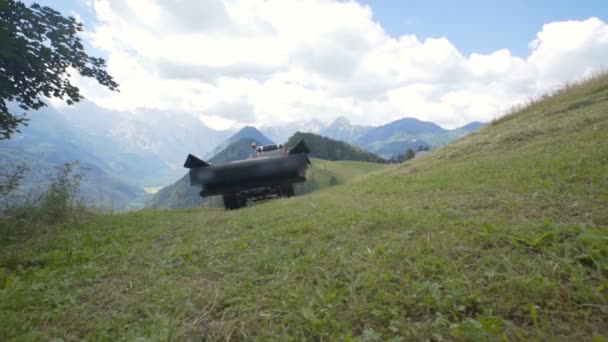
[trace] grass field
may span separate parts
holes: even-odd
[[[347,184],[360,179],[371,172],[381,170],[387,166],[383,164],[354,161],[333,161],[311,158],[311,164],[307,171],[307,182],[295,184],[295,194],[300,195],[324,189],[331,186]]]
[[[3,233],[0,245],[0,340],[99,339],[169,339],[348,340],[496,340],[505,339],[606,340],[608,328],[608,77],[601,76],[539,101],[425,157],[368,174],[360,180],[299,197],[273,201],[240,210],[202,209],[139,212],[98,216],[53,226],[25,227],[27,233]]]

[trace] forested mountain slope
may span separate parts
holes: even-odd
[[[354,145],[352,145],[342,141],[336,140],[311,133],[305,133],[297,132],[291,137],[286,144],[287,147],[293,146],[300,140],[304,140],[310,151],[309,156],[326,160],[347,160],[380,163],[386,163],[386,160],[374,154]]]

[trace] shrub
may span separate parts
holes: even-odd
[[[78,190],[85,175],[85,170],[79,167],[79,163],[75,161],[65,163],[57,168],[55,175],[51,177],[47,188],[38,195],[31,193],[26,194],[18,200],[8,198],[18,187],[20,182],[27,170],[27,166],[21,166],[10,172],[6,171],[1,176],[0,183],[2,187],[0,194],[5,201],[5,208],[0,214],[0,228],[5,232],[17,229],[22,230],[26,227],[30,229],[40,223],[51,224],[68,221],[79,217],[87,211],[82,200],[78,198]]]
[[[4,211],[9,208],[11,202],[11,198],[15,191],[19,186],[19,184],[29,170],[29,168],[25,162],[20,164],[9,164],[4,167],[0,170],[0,197],[4,205]]]
[[[74,209],[83,209],[84,205],[77,197],[77,192],[84,176],[84,171],[78,168],[79,162],[67,162],[57,168],[57,174],[52,178],[48,189],[42,196],[40,206],[39,205],[41,217],[46,223],[54,223],[67,220],[74,211]]]

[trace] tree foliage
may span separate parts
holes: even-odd
[[[416,156],[416,152],[414,152],[414,150],[410,148],[408,148],[405,153],[394,156],[391,158],[391,162],[394,163],[399,163],[412,159]],[[419,148],[418,151],[428,151],[428,149],[424,150]]]
[[[57,174],[49,180],[51,180],[48,190],[42,196],[40,207],[42,215],[46,221],[52,223],[64,221],[70,216],[71,211],[79,206],[77,195],[78,190],[85,175],[86,169],[79,168],[79,161],[67,162],[57,168]]]
[[[118,85],[105,70],[105,61],[101,58],[92,57],[86,53],[78,33],[83,30],[83,25],[71,17],[65,17],[59,12],[49,7],[33,4],[29,7],[19,1],[11,0],[0,0],[0,140],[9,139],[13,133],[18,132],[19,125],[27,124],[27,118],[24,114],[10,113],[8,106],[8,102],[15,102],[23,112],[32,109],[36,110],[46,105],[42,98],[60,98],[70,105],[83,99],[78,88],[71,83],[69,79],[71,68],[77,71],[83,76],[93,78],[102,85],[113,91],[117,90]]]
[[[0,235],[4,232],[30,228],[40,222],[51,223],[65,222],[71,219],[79,217],[89,211],[85,206],[83,201],[79,196],[79,189],[88,169],[80,167],[79,161],[71,161],[57,167],[55,173],[48,176],[49,184],[44,184],[39,193],[29,191],[9,198],[12,192],[16,192],[19,181],[29,169],[24,165],[14,165],[10,173],[0,171],[0,185],[4,184],[5,188],[0,188],[0,198],[4,200],[4,205],[0,210]]]
[[[8,206],[9,197],[19,186],[20,181],[23,179],[29,168],[24,162],[20,164],[8,164],[3,166],[0,170],[0,198],[5,202],[5,206]]]
[[[287,147],[292,148],[299,140],[303,139],[310,150],[309,156],[312,157],[327,160],[348,160],[381,163],[386,163],[388,161],[377,155],[362,149],[356,146],[351,145],[342,141],[336,140],[311,133],[305,133],[297,132],[290,138],[286,144]]]

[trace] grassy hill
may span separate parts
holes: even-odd
[[[148,210],[127,214],[98,216],[79,222],[39,228],[26,234],[4,233],[1,242],[0,337],[25,339],[165,339],[354,340],[567,340],[604,340],[608,333],[608,77],[602,76],[535,103],[429,155],[370,174],[357,182],[294,198],[278,200],[240,210],[198,209],[167,211]]]
[[[372,172],[383,168],[386,166],[381,164],[355,161],[328,161],[315,158],[311,158],[311,165],[307,171],[307,182],[296,184],[294,190],[296,195],[300,195],[324,189],[332,186],[346,184],[355,181]]]

